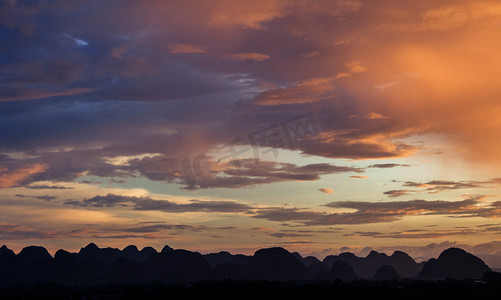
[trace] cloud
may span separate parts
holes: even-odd
[[[330,92],[334,90],[334,86],[331,78],[314,78],[303,81],[297,83],[292,86],[283,88],[278,88],[265,91],[261,93],[254,99],[256,104],[272,106],[277,105],[308,103],[320,101],[330,98],[332,96]]]
[[[85,95],[96,101],[164,101],[216,95],[233,90],[235,94],[221,100],[231,116],[244,107],[248,98],[267,107],[289,103],[302,105],[332,115],[336,110],[346,116],[356,115],[367,121],[389,123],[370,128],[371,136],[352,138],[344,135],[369,130],[362,120],[345,122],[332,119],[321,125],[338,136],[330,142],[318,143],[316,151],[306,147],[304,153],[357,159],[402,157],[414,154],[418,149],[397,140],[424,134],[447,134],[465,156],[482,160],[498,158],[499,144],[489,136],[495,136],[498,125],[491,122],[477,122],[487,116],[494,121],[497,114],[495,102],[499,87],[491,75],[482,79],[472,74],[498,74],[498,57],[488,50],[498,48],[498,39],[480,39],[479,36],[496,36],[493,20],[497,15],[497,3],[481,1],[477,4],[463,2],[453,5],[443,5],[427,1],[418,8],[400,7],[394,10],[356,1],[326,2],[314,6],[301,2],[268,1],[247,4],[217,1],[213,3],[191,7],[183,3],[130,3],[121,6],[122,18],[118,19],[99,3],[78,3],[65,7],[60,4],[23,4],[23,9],[11,3],[2,6],[2,23],[9,28],[22,29],[20,35],[9,31],[5,36],[10,61],[1,64],[9,99],[55,99],[68,104]],[[273,58],[263,60],[258,64],[238,64],[225,58],[230,54],[263,54]],[[244,73],[249,80],[245,88],[224,80],[225,76]],[[174,45],[171,51],[198,53],[206,44],[212,55],[171,55],[166,52],[166,45]],[[248,105],[250,121],[259,128],[262,123],[259,108]],[[431,31],[438,36],[453,37],[452,42],[411,34],[417,31]],[[311,80],[336,78],[339,74],[350,74],[329,83],[312,83]],[[390,89],[375,90],[374,86],[382,83],[399,82]],[[183,105],[174,105],[168,109],[182,115]],[[148,127],[150,118],[143,117],[136,125]],[[217,117],[222,110],[204,110],[205,114]],[[88,43],[85,47],[74,47],[76,40]],[[40,84],[49,69],[50,81]],[[110,55],[114,49],[122,49],[119,55]],[[401,100],[403,95],[408,96],[405,108]],[[94,92],[82,93],[89,87],[95,88]],[[465,49],[463,43],[479,47]],[[429,113],[429,106],[434,104],[434,114]],[[91,13],[96,22],[87,22]],[[310,53],[307,61],[300,55]],[[207,131],[213,131],[213,126],[206,126]],[[166,121],[159,117],[156,124]],[[492,63],[482,63],[488,57]],[[483,134],[471,136],[471,131]],[[409,96],[409,90],[417,91]],[[268,87],[264,92],[262,83]],[[72,31],[67,28],[82,28]]]
[[[27,198],[25,197],[33,198],[46,201],[49,201],[57,198],[56,196],[42,195],[32,195],[16,194],[15,197],[22,198]]]
[[[92,92],[95,90],[88,88],[75,88],[59,91],[48,91],[44,89],[30,88],[20,88],[2,87],[0,90],[0,102],[16,101],[20,100],[24,100],[41,99],[55,97],[68,96],[79,95]]]
[[[94,225],[95,228],[89,229],[59,230],[54,230],[36,229],[26,225],[21,225],[12,223],[0,222],[0,239],[10,241],[21,240],[19,241],[34,240],[81,239],[127,239],[132,238],[139,239],[165,239],[165,233],[172,234],[176,234],[179,232],[226,231],[224,230],[233,230],[234,228],[211,227],[200,225],[174,224],[162,222],[152,225],[145,225],[140,223],[129,225],[116,225],[111,227],[104,225],[98,226]]]
[[[205,227],[201,226],[197,226],[177,224],[157,224],[155,225],[141,226],[133,227],[113,228],[105,229],[108,231],[118,231],[126,233],[155,233],[160,232],[166,230],[182,230],[199,231]]]
[[[122,168],[130,172],[136,172],[152,180],[166,181],[184,183],[186,189],[229,188],[238,188],[287,181],[314,181],[320,179],[321,175],[349,172],[362,172],[362,169],[353,167],[339,166],[323,163],[300,166],[289,163],[283,163],[267,161],[259,161],[257,162],[253,159],[239,159],[237,165],[233,162],[218,162],[206,156],[199,156],[200,160],[184,160],[185,166],[177,159],[155,156],[153,157],[146,157],[140,160],[136,159],[129,161],[129,166]]]
[[[393,222],[401,219],[406,216],[427,215],[439,215],[461,217],[480,217],[491,218],[499,215],[501,204],[499,206],[495,203],[488,206],[479,206],[480,202],[477,198],[466,198],[468,199],[457,201],[446,201],[438,200],[432,201],[422,200],[379,202],[342,201],[329,203],[324,205],[326,207],[341,209],[352,209],[356,212],[336,213],[328,213],[293,207],[275,207],[263,208],[255,211],[253,217],[265,219],[272,221],[283,222],[298,222],[307,225],[327,225],[350,224],[361,224]]]
[[[408,195],[414,191],[408,190],[390,190],[388,191],[383,192],[383,194],[388,195],[390,197],[398,197]]]
[[[432,231],[416,230],[396,232],[385,233],[379,232],[354,232],[353,234],[349,234],[349,236],[356,236],[365,237],[380,238],[403,239],[426,239],[441,238],[458,235],[468,235],[476,233],[473,229],[465,229],[463,230],[454,230]]]
[[[306,142],[300,142],[299,147],[304,154],[333,158],[369,159],[379,159],[400,158],[409,156],[415,153],[419,148],[415,146],[402,143],[394,143],[386,141],[363,140],[351,139],[342,137],[333,139],[321,137],[315,140],[311,139]]]
[[[289,238],[306,237],[313,236],[310,234],[306,234],[288,233],[271,233],[268,235],[278,238]]]
[[[362,66],[362,62],[360,61],[354,61],[347,63],[346,66],[350,72],[351,73],[355,73],[366,72],[367,70],[366,68]]]
[[[142,199],[142,200],[136,202],[134,209],[137,210],[152,210],[170,212],[214,212],[233,213],[244,212],[251,208],[247,205],[231,201],[206,201],[192,200],[187,204],[178,204],[165,200]]]
[[[355,209],[361,212],[373,212],[391,215],[404,215],[427,214],[463,214],[472,210],[479,209],[481,208],[475,206],[480,202],[473,198],[467,198],[469,199],[458,201],[445,201],[439,200],[431,201],[421,200],[401,201],[379,202],[360,202],[354,201],[350,202],[346,201],[338,202],[332,202],[324,205],[327,207],[338,208],[346,208]]]
[[[499,139],[500,58],[497,52],[501,45],[498,35],[499,4],[491,1],[461,1],[447,4],[425,1],[416,6],[353,1],[325,1],[315,5],[305,2],[263,1],[216,1],[195,6],[180,2],[124,3],[80,2],[76,3],[8,1],[0,5],[0,16],[4,59],[0,64],[2,79],[0,129],[0,153],[14,153],[21,158],[8,159],[1,155],[0,187],[35,186],[37,181],[62,182],[102,179],[121,181],[138,177],[153,181],[175,183],[186,189],[245,188],[278,182],[315,181],[328,174],[358,172],[356,168],[282,163],[242,161],[240,167],[213,158],[204,158],[199,170],[193,170],[193,160],[186,170],[180,165],[184,158],[210,152],[236,136],[244,136],[273,124],[278,125],[306,112],[312,112],[320,130],[319,135],[299,141],[293,150],[302,155],[319,156],[311,159],[336,158],[360,160],[408,157],[440,147],[446,155],[432,155],[439,162],[443,157],[481,162],[490,167],[499,165],[501,143]],[[499,214],[496,203],[440,211],[420,203],[414,204],[421,209],[405,206],[396,201],[397,210],[361,207],[353,213],[316,212],[311,208],[252,208],[256,215],[301,222],[337,223],[391,221],[410,215],[441,213],[458,217],[475,216],[493,218]],[[499,187],[499,182],[488,180],[451,181],[445,180],[408,182],[400,189],[387,192],[389,196],[413,190],[432,193],[451,190]],[[217,211],[221,203],[182,203],[151,199],[159,202],[142,202],[144,209]],[[123,209],[140,207],[137,199],[131,202],[88,202],[92,204],[129,205]],[[119,18],[105,7],[120,4]],[[397,164],[373,164],[372,168],[397,167]],[[127,156],[122,164],[109,162]],[[238,146],[251,146],[245,139]],[[185,176],[190,167],[194,176]],[[48,187],[65,186],[52,182]],[[132,187],[137,180],[128,180]],[[274,145],[278,151],[285,146]]]
[[[58,236],[55,232],[47,230],[38,230],[31,228],[27,226],[1,222],[0,225],[0,238],[3,240],[14,240],[37,239],[48,239],[55,238]]]
[[[221,1],[213,3],[207,7],[211,13],[210,14],[209,24],[215,26],[243,26],[244,28],[257,29],[261,29],[264,27],[263,23],[274,19],[283,15],[285,8],[284,3],[275,0],[269,1],[263,1],[261,0],[249,3],[231,0],[233,1],[227,2]],[[240,16],[235,19],[235,15]]]
[[[375,119],[389,119],[389,117],[384,116],[378,113],[373,112],[369,112],[371,113],[366,114],[366,118],[374,120]]]
[[[301,54],[301,57],[306,58],[312,58],[316,57],[320,55],[320,52],[316,50],[311,50],[313,51],[304,52],[306,53]]]
[[[24,167],[12,170],[8,170],[6,169],[0,170],[0,188],[6,188],[18,186],[22,184],[26,180],[35,174],[43,172],[48,169],[48,165],[42,164],[34,164],[32,165],[24,166]]]
[[[192,200],[186,203],[180,203],[147,197],[126,196],[113,194],[109,194],[105,196],[97,196],[79,201],[75,200],[68,200],[64,203],[68,205],[99,208],[114,207],[129,208],[133,210],[156,211],[172,213],[197,212],[216,213],[242,213],[250,217],[278,222],[295,222],[306,225],[320,225],[363,224],[393,222],[401,219],[406,216],[431,215],[439,215],[453,217],[472,217],[495,218],[501,215],[501,201],[482,206],[481,197],[471,197],[458,201],[448,201],[436,200],[432,201],[422,200],[378,202],[344,201],[333,202],[323,205],[330,208],[355,210],[352,212],[331,213],[296,207],[254,206],[232,201],[208,201]]]
[[[194,212],[209,212],[232,213],[244,212],[248,211],[251,207],[245,204],[232,201],[209,201],[191,200],[187,203],[180,204],[166,200],[159,200],[148,197],[141,197],[127,196],[112,194],[108,194],[104,196],[97,196],[80,201],[74,200],[67,200],[65,204],[70,205],[88,207],[97,207],[101,208],[106,207],[114,207],[119,206],[126,207],[130,206],[133,210],[158,211],[173,213]]]
[[[390,119],[390,117],[387,117],[375,112],[369,112],[371,113],[367,113],[361,116],[357,115],[351,115],[350,118],[362,118],[372,120],[386,119]]]
[[[170,53],[174,54],[189,53],[204,53],[207,51],[206,50],[202,48],[195,45],[186,44],[172,43],[167,46],[170,52]]]
[[[74,41],[76,47],[80,47],[87,46],[90,44],[87,41],[77,38],[71,36],[67,34],[62,34],[62,36],[71,40]]]
[[[323,193],[329,194],[333,194],[334,192],[334,190],[329,188],[320,188],[319,191],[321,191]]]
[[[390,163],[386,163],[384,164],[374,164],[369,166],[369,168],[386,168],[403,167],[409,167],[412,165],[406,164],[402,164]]]
[[[227,57],[235,60],[252,61],[263,61],[271,58],[270,57],[270,56],[265,54],[257,53],[235,53],[233,54],[227,55]]]
[[[367,176],[357,175],[348,176],[351,178],[360,179],[366,179],[370,178]]]
[[[441,180],[434,180],[422,183],[418,182],[408,181],[403,184],[404,187],[408,187],[423,188],[423,191],[426,191],[430,193],[438,193],[444,191],[463,189],[478,188],[493,188],[501,186],[501,180],[498,178],[493,178],[493,179],[481,181],[463,181]]]
[[[74,189],[73,187],[69,187],[53,185],[28,185],[24,187],[26,188],[33,189],[50,189],[61,190],[70,189]]]

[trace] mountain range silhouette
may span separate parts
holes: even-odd
[[[123,284],[157,282],[193,282],[203,280],[273,280],[282,281],[311,280],[315,279],[349,281],[360,279],[381,280],[385,281],[406,278],[413,278],[421,280],[460,279],[481,279],[484,275],[490,278],[500,278],[500,274],[494,272],[479,258],[459,248],[451,248],[442,252],[438,258],[434,258],[422,263],[417,263],[406,253],[396,250],[391,256],[373,251],[365,257],[359,257],[352,253],[344,253],[328,256],[322,261],[313,256],[303,257],[297,252],[291,253],[285,249],[277,247],[257,250],[252,256],[238,254],[234,255],[227,252],[204,254],[181,249],[176,250],[166,245],[160,253],[150,246],[140,250],[134,245],[128,246],[122,250],[115,248],[100,248],[92,242],[75,254],[61,249],[52,257],[45,248],[38,246],[27,246],[16,255],[13,251],[5,246],[0,247],[0,286],[54,282],[69,285],[87,285],[111,283]]]

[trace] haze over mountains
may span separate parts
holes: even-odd
[[[146,283],[154,281],[163,282],[191,282],[203,280],[261,280],[259,279],[284,281],[295,280],[333,280],[350,281],[358,279],[381,280],[397,280],[403,278],[413,278],[426,280],[453,279],[475,279],[496,277],[499,273],[494,273],[481,259],[459,248],[451,248],[442,252],[438,258],[419,263],[404,252],[396,251],[391,256],[373,251],[365,257],[359,257],[349,252],[328,256],[322,261],[312,256],[303,257],[297,252],[291,253],[285,249],[276,247],[258,250],[251,256],[237,254],[233,255],[227,252],[204,254],[181,249],[176,250],[166,245],[160,253],[148,246],[141,250],[132,245],[120,250],[116,248],[100,248],[92,242],[77,253],[71,253],[61,249],[52,257],[45,248],[38,246],[25,247],[17,255],[4,245],[0,249],[0,286],[54,282],[65,284],[88,285],[106,283]]]

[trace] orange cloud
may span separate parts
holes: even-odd
[[[389,119],[389,117],[384,116],[378,113],[372,112],[367,114],[366,113],[366,118],[371,119]]]
[[[333,194],[334,192],[334,190],[329,188],[320,188],[319,191],[321,191],[323,193],[329,194]]]
[[[331,78],[314,78],[299,82],[292,86],[284,88],[279,88],[270,90],[263,92],[256,97],[255,102],[260,105],[278,105],[291,104],[315,102],[327,99],[332,95],[328,92],[334,91],[334,86]]]
[[[10,171],[4,168],[0,168],[0,188],[8,188],[17,186],[34,174],[40,173],[48,169],[49,166],[44,164],[35,164]]]
[[[209,21],[209,25],[218,26],[242,26],[245,28],[261,29],[263,27],[262,23],[271,20],[284,14],[285,4],[283,1],[277,0],[269,0],[247,1],[232,0],[228,1],[221,1],[211,2],[210,5],[212,7]]]
[[[186,44],[173,43],[168,45],[168,50],[169,48],[170,53],[174,54],[187,53],[204,53],[207,51],[206,50],[198,46],[187,44]]]
[[[263,61],[269,59],[270,57],[269,55],[257,53],[234,53],[236,54],[231,54],[226,57],[237,60],[252,61]]]

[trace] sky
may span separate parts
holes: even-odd
[[[121,248],[128,245],[182,248],[208,253],[224,250],[249,255],[259,248],[277,246],[317,257],[348,251],[363,255],[371,249],[388,252],[403,250],[419,260],[435,256],[448,247],[458,246],[482,256],[493,267],[501,267],[501,164],[501,84],[501,4],[497,1],[354,1],[259,1],[24,1],[8,0],[0,2],[0,242],[17,251],[28,245],[41,245],[53,252],[61,248],[76,251],[88,243]]]

